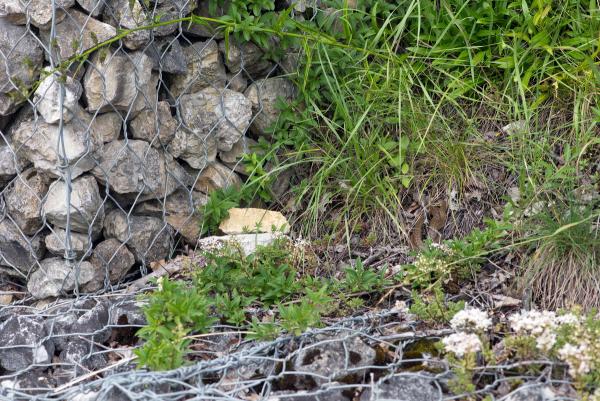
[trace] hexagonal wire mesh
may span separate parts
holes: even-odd
[[[271,78],[284,72],[278,64],[263,60],[261,50],[252,44],[224,46],[222,33],[207,26],[191,26],[183,22],[135,31],[108,46],[97,45],[118,35],[121,29],[135,29],[151,21],[183,18],[199,5],[198,13],[206,12],[207,3],[184,0],[139,2],[135,0],[0,0],[0,214],[0,391],[0,399],[73,400],[148,400],[351,399],[362,390],[361,401],[386,394],[385,381],[407,379],[406,386],[417,386],[429,399],[453,399],[444,390],[450,374],[447,366],[421,358],[410,360],[402,357],[403,345],[420,339],[437,339],[441,333],[415,334],[391,312],[349,319],[295,338],[282,338],[266,343],[246,343],[228,327],[216,327],[214,334],[201,339],[193,354],[196,364],[172,371],[157,373],[133,370],[131,348],[134,331],[145,323],[134,296],[124,283],[147,274],[149,263],[172,257],[183,245],[194,246],[198,235],[198,210],[212,189],[241,183],[245,172],[241,163],[250,136],[260,135],[267,124],[275,99],[268,89]],[[483,394],[501,384],[503,367],[493,368]],[[430,373],[395,373],[405,366],[427,365]],[[328,366],[315,365],[318,356],[332,351]],[[306,388],[305,393],[287,394],[285,389]],[[363,346],[360,356],[348,348]],[[509,380],[535,379],[515,376]]]

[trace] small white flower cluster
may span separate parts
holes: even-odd
[[[462,357],[467,354],[475,353],[481,351],[482,347],[481,341],[477,335],[472,333],[458,332],[445,337],[442,341],[446,351],[452,353],[458,357]]]
[[[392,311],[396,312],[400,315],[410,314],[409,313],[409,308],[405,301],[396,300],[394,307],[393,306]]]
[[[477,308],[471,307],[468,307],[456,313],[450,322],[451,327],[456,331],[477,332],[482,332],[488,330],[492,324],[492,320],[489,318],[488,313]]]
[[[439,250],[443,252],[447,255],[449,256],[453,254],[453,252],[452,250],[447,244],[443,243],[438,243],[432,242],[430,245],[431,247]]]
[[[558,357],[569,365],[569,374],[575,378],[580,377],[590,372],[592,359],[590,353],[590,346],[585,342],[575,345],[568,343],[563,346],[558,352]]]
[[[600,347],[596,346],[597,341],[585,326],[583,318],[570,312],[558,315],[550,311],[532,311],[522,311],[509,317],[511,327],[517,335],[524,335],[535,336],[537,348],[545,352],[549,352],[556,343],[557,329],[561,326],[569,325],[573,327],[569,337],[569,341],[560,348],[557,353],[559,359],[565,362],[569,367],[569,374],[575,378],[580,378],[593,370],[594,360],[593,356],[600,354]]]
[[[450,273],[451,269],[447,265],[442,259],[436,257],[426,256],[422,254],[419,254],[414,263],[414,265],[418,272],[424,274],[428,274],[432,273],[438,276],[443,276]]]
[[[556,313],[549,311],[542,311],[532,310],[526,311],[524,310],[519,313],[514,314],[509,317],[511,328],[517,335],[536,336],[536,347],[542,351],[547,352],[553,347],[556,342],[556,335],[555,331],[557,326],[556,317]]]

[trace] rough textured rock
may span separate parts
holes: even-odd
[[[43,341],[47,334],[43,322],[43,318],[39,316],[10,315],[7,319],[0,323],[0,342],[2,348],[0,350],[0,366],[8,371],[13,372],[19,371],[28,368],[33,364],[47,364],[51,362],[54,351],[54,347],[51,340]]]
[[[41,82],[34,95],[34,101],[37,110],[48,124],[58,123],[62,117],[64,124],[70,121],[79,108],[78,102],[82,94],[82,88],[81,83],[68,76],[61,76],[58,72],[48,76]],[[61,91],[65,90],[62,96],[62,108],[61,105]]]
[[[174,157],[180,158],[193,168],[201,170],[209,163],[215,161],[217,153],[217,144],[215,139],[212,135],[199,132],[197,129],[193,130],[180,125],[176,132],[174,137],[168,146],[167,151]]]
[[[38,172],[34,169],[27,169],[21,173],[6,191],[5,196],[5,201],[7,210],[10,216],[26,235],[33,235],[42,228],[41,209],[42,200],[47,193],[50,181],[47,176]]]
[[[176,191],[164,199],[155,199],[139,203],[134,210],[134,214],[139,215],[144,215],[162,218],[163,212],[167,215],[180,214],[186,214],[188,215],[195,211],[199,207],[205,205],[208,199],[206,194],[196,191],[191,191],[182,188]]]
[[[134,265],[135,261],[133,254],[129,251],[127,247],[116,239],[111,238],[99,243],[95,248],[89,261],[94,266],[94,270],[97,276],[85,286],[85,290],[91,292],[96,291],[103,287],[106,281],[115,284],[124,277],[130,268]]]
[[[375,363],[376,354],[374,350],[365,343],[359,337],[339,338],[322,335],[317,338],[321,343],[305,348],[299,352],[294,362],[294,370],[300,374],[306,372],[305,376],[298,375],[297,385],[311,388],[315,385],[321,385],[331,380],[340,380],[358,375],[365,372],[367,368]]]
[[[248,175],[248,164],[243,161],[245,155],[256,152],[256,153],[261,154],[264,152],[257,148],[258,142],[248,137],[244,136],[239,141],[235,143],[230,151],[223,151],[219,152],[219,159],[229,168],[241,174]]]
[[[79,232],[86,234],[91,233],[99,233],[102,228],[104,217],[104,209],[103,200],[100,195],[97,183],[93,176],[87,175],[73,180],[71,184],[70,200],[70,204],[67,204],[67,185],[63,180],[58,180],[50,185],[45,201],[42,207],[42,212],[48,221],[57,226],[63,228],[67,228],[67,215],[70,211],[70,228],[72,231]]]
[[[186,36],[193,36],[207,38],[222,39],[224,36],[224,31],[216,24],[206,23],[208,24],[204,24],[182,23],[182,29]],[[209,2],[205,1],[198,2],[198,7],[193,14],[203,17],[219,18],[227,13],[228,4],[220,5],[217,6],[214,14],[209,12]]]
[[[88,256],[93,251],[90,242],[90,237],[86,234],[78,233],[71,230],[70,241],[70,248],[73,253],[73,256],[77,259],[81,259]],[[45,237],[45,244],[48,251],[57,256],[64,256],[66,247],[66,230],[59,228],[53,228],[53,231]]]
[[[361,395],[360,401],[377,401],[394,400],[417,401],[429,401],[444,398],[440,388],[433,385],[431,379],[425,376],[417,374],[404,374],[383,379],[376,383],[372,392],[370,388],[366,388]]]
[[[106,3],[105,0],[77,0],[77,3],[87,12],[93,17],[97,17],[101,15],[104,9]]]
[[[111,329],[109,327],[109,306],[107,302],[103,301],[96,301],[91,299],[84,303],[76,301],[67,309],[63,311],[57,311],[45,320],[45,324],[47,332],[52,333],[52,338],[57,351],[62,351],[68,347],[69,343],[73,340],[72,335],[76,333],[98,343],[102,343],[109,339]]]
[[[0,115],[8,115],[16,111],[17,106],[27,100],[19,93],[27,88],[38,79],[43,61],[43,52],[42,48],[31,31],[28,31],[26,27],[13,25],[4,18],[0,18]]]
[[[223,52],[225,64],[230,72],[235,74],[241,71],[253,78],[257,78],[267,74],[274,69],[274,64],[264,58],[264,54],[258,46],[251,42],[246,42],[240,45],[230,40],[228,50],[224,40],[219,43],[220,52]]]
[[[148,25],[152,22],[149,18],[142,5],[138,0],[105,0],[106,5],[103,14],[105,21],[114,26],[124,30],[133,29]],[[146,29],[143,29],[129,33],[122,40],[124,45],[131,50],[135,50],[139,49],[148,43],[150,39],[150,30]]]
[[[118,140],[106,144],[102,153],[99,158],[99,164],[92,172],[101,183],[108,185],[111,191],[122,197],[137,198],[141,194],[137,201],[141,201],[152,198],[160,198],[171,193],[180,186],[189,182],[185,172],[179,164],[158,150],[150,146],[147,142],[139,140]]]
[[[53,341],[56,351],[60,351],[65,348],[69,341],[69,336],[72,332],[72,327],[77,321],[78,317],[76,313],[72,311],[64,311],[48,318],[44,322],[47,332],[52,333]]]
[[[98,111],[103,112],[116,110],[128,113],[133,116],[156,101],[156,94],[158,78],[152,71],[153,61],[142,52],[134,52],[126,53],[121,50],[111,51],[97,51],[90,61],[91,65],[87,69],[83,83],[85,91],[84,96],[89,111]]]
[[[100,114],[94,116],[92,123],[94,126],[96,131],[99,132],[102,138],[102,142],[107,143],[118,139],[120,135],[123,124],[123,118],[120,114],[115,112]]]
[[[107,216],[105,223],[104,234],[105,238],[116,238],[121,242],[126,244],[133,253],[137,262],[148,263],[164,259],[169,255],[170,249],[170,239],[172,232],[171,228],[159,219],[154,217],[144,216],[125,215],[121,210],[113,210]]]
[[[288,233],[290,229],[287,219],[279,212],[253,208],[230,208],[228,217],[220,223],[219,228],[224,234],[237,234],[258,232],[262,233],[269,232],[279,232]]]
[[[197,42],[182,49],[186,60],[187,70],[184,74],[174,75],[169,86],[169,90],[174,97],[178,97],[184,94],[196,93],[203,89],[210,87],[215,88],[220,88],[225,87],[226,79],[226,71],[221,59],[217,42],[213,40],[202,42]]]
[[[58,358],[61,364],[62,363],[72,366],[72,376],[73,378],[88,372],[89,371],[96,371],[106,366],[108,362],[106,354],[99,348],[95,346],[88,341],[77,339],[72,340],[66,346],[60,353]]]
[[[161,101],[156,104],[156,110],[144,110],[138,114],[136,118],[132,120],[129,126],[131,137],[144,140],[148,142],[154,147],[160,148],[169,144],[175,135],[178,124],[177,120],[171,115],[169,103],[165,101]]]
[[[142,304],[135,301],[135,299],[118,299],[109,307],[109,324],[114,325],[120,325],[143,326],[147,324],[144,312],[141,308]]]
[[[78,262],[70,266],[67,261],[59,257],[45,259],[40,262],[40,267],[30,275],[27,285],[27,289],[35,299],[42,299],[50,297],[56,297],[73,291],[77,284],[80,289],[87,283],[94,278],[94,267],[87,261]]]
[[[227,76],[227,83],[226,88],[238,92],[243,93],[247,89],[248,85],[248,80],[245,78],[243,73],[238,73],[234,74],[228,73]]]
[[[277,238],[281,238],[279,234],[267,233],[263,233],[259,234],[244,234],[204,237],[198,241],[198,250],[209,250],[218,249],[224,246],[229,245],[237,246],[242,251],[244,255],[249,255],[254,253],[257,247],[271,245]]]
[[[213,191],[219,189],[224,189],[233,186],[239,187],[242,185],[242,181],[236,173],[225,166],[217,162],[215,162],[206,166],[201,172],[195,184],[195,190],[208,194]]]
[[[152,8],[153,14],[151,15],[162,22],[169,21],[183,17],[184,17],[191,13],[194,8],[196,8],[196,2],[188,0],[170,0],[166,1],[156,1],[156,8]],[[154,28],[154,34],[157,36],[165,36],[177,31],[179,27],[179,24],[167,24],[167,25]]]
[[[507,401],[552,401],[557,400],[563,398],[553,390],[551,386],[540,384],[534,384],[532,385],[525,385],[515,390],[508,395],[502,400]]]
[[[13,135],[14,148],[19,150],[18,155],[23,158],[32,162],[35,168],[54,176],[61,176],[62,172],[60,168],[63,143],[65,152],[64,157],[66,164],[71,168],[71,177],[74,178],[93,168],[95,164],[94,155],[102,145],[101,135],[93,124],[90,127],[91,121],[87,113],[81,112],[77,117],[62,127],[62,142],[59,141],[61,132],[58,125],[48,124],[39,120],[38,122],[26,120],[19,124]]]
[[[40,28],[49,28],[53,15],[52,2],[47,0],[30,0],[26,1],[20,0],[0,0],[0,17],[5,17],[14,24],[25,25],[28,19],[34,26]],[[75,0],[58,0],[56,3],[56,10],[55,21],[62,21],[65,17],[65,11],[74,5]]]
[[[14,269],[13,273],[18,274],[20,273],[25,275],[36,266],[36,261],[42,257],[45,250],[40,236],[30,238],[22,234],[15,224],[5,217],[0,223],[0,266],[5,266]]]
[[[197,191],[191,191],[191,193],[186,189],[179,189],[164,200],[152,200],[140,203],[134,210],[134,213],[138,215],[144,215],[162,218],[164,210],[166,222],[190,244],[195,244],[200,234],[200,227],[198,223],[203,215],[200,209],[207,203],[209,197],[205,194]]]
[[[320,389],[316,395],[314,391],[297,391],[273,392],[265,401],[351,401],[352,398],[344,394],[343,385],[334,382],[332,386],[338,385],[342,388]]]
[[[276,122],[280,112],[277,108],[278,99],[285,102],[290,102],[296,98],[296,89],[293,83],[285,78],[279,77],[275,77],[257,81],[250,85],[245,93],[246,97],[252,102],[252,108],[255,115],[251,128],[252,132],[258,135],[265,135],[265,130]]]
[[[182,47],[177,39],[173,37],[167,37],[163,38],[157,38],[150,43],[145,50],[146,55],[152,59],[153,63],[153,70],[176,74],[185,74],[187,71],[187,61]]]
[[[183,95],[181,99],[181,113],[184,124],[192,130],[215,139],[218,150],[225,151],[231,150],[234,144],[243,136],[249,125],[252,114],[252,104],[244,95],[227,89],[218,90],[213,88],[207,88],[199,92],[189,95]]]
[[[105,41],[116,35],[116,29],[112,26],[102,22],[76,10],[70,10],[67,18],[65,18],[55,26],[56,37],[55,47],[58,51],[61,58],[64,60],[93,47],[98,43]],[[43,43],[50,43],[50,30],[41,30],[40,35]]]
[[[17,173],[17,172],[22,166],[17,159],[22,159],[17,157],[10,145],[5,144],[0,146],[0,188],[10,181]]]

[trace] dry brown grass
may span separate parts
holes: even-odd
[[[527,270],[531,273],[528,282],[535,300],[542,309],[555,309],[571,307],[578,305],[582,306],[587,310],[600,307],[600,244],[594,252],[582,252],[578,250],[573,250],[563,253],[552,244],[550,244],[538,249],[532,256],[527,265]]]
[[[545,217],[537,221],[535,233],[541,235],[534,252],[524,263],[525,269],[522,282],[524,289],[531,290],[534,300],[540,308],[553,309],[570,307],[578,305],[587,310],[594,308],[600,308],[600,224],[599,210],[590,207],[584,209],[580,206],[565,209],[560,213],[550,206],[550,212],[543,213]]]

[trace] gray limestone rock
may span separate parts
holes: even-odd
[[[408,373],[385,378],[377,382],[372,389],[368,388],[361,394],[360,401],[389,401],[394,400],[417,401],[429,401],[443,398],[441,387],[433,385],[433,380],[425,375]]]
[[[69,219],[69,228],[73,231],[91,235],[99,233],[101,230],[104,218],[104,201],[100,195],[98,186],[94,177],[90,175],[85,175],[72,181],[69,195],[67,185],[63,180],[58,180],[50,185],[45,201],[42,207],[42,213],[48,221],[57,226],[66,229],[67,227],[67,219]],[[67,203],[67,196],[70,197],[70,203]]]
[[[151,24],[152,22],[140,1],[136,0],[105,0],[105,7],[103,12],[104,20],[113,26],[123,30],[129,30],[145,26]],[[150,40],[150,30],[146,29],[141,29],[130,33],[122,39],[123,44],[130,50],[136,50],[141,48],[147,44]]]
[[[190,179],[180,165],[168,155],[166,155],[161,151],[150,146],[148,142],[130,139],[130,140],[118,140],[105,144],[104,149],[99,158],[99,164],[92,172],[102,184],[108,186],[111,192],[123,199],[135,199],[139,202],[147,199],[160,198],[171,193],[183,185],[187,185]]]
[[[207,194],[219,189],[225,189],[231,187],[241,187],[242,183],[239,175],[222,164],[217,162],[213,162],[205,167],[201,172],[196,182],[194,189]]]
[[[43,50],[35,35],[25,27],[14,25],[4,18],[0,18],[0,115],[8,115],[16,111],[17,107],[26,100],[22,93],[27,90],[38,79],[43,63]]]
[[[252,109],[255,115],[251,128],[252,132],[258,135],[265,135],[265,131],[276,122],[280,114],[277,105],[278,101],[289,102],[294,100],[297,92],[293,83],[285,78],[279,77],[275,77],[257,81],[250,85],[245,93],[246,97],[252,102]]]
[[[87,261],[78,262],[71,265],[63,259],[58,257],[53,257],[41,261],[38,269],[31,274],[27,283],[27,289],[35,299],[42,299],[50,297],[55,297],[72,292],[76,287],[80,288],[93,279],[94,275],[94,267]]]
[[[73,253],[73,256],[77,259],[87,258],[91,254],[92,249],[89,235],[71,231],[69,240],[70,248]],[[55,227],[52,232],[45,237],[45,244],[48,251],[57,256],[64,256],[67,245],[66,230],[61,228]]]
[[[116,32],[115,27],[91,17],[79,11],[73,9],[69,11],[68,16],[55,25],[55,47],[62,60],[66,60],[107,40],[115,36]],[[51,30],[40,30],[40,37],[44,43],[49,43]]]
[[[96,152],[102,147],[102,137],[96,126],[91,123],[90,116],[81,110],[76,117],[69,123],[64,125],[61,130],[58,124],[49,124],[38,119],[38,121],[26,120],[20,123],[13,133],[14,148],[18,150],[18,156],[31,162],[36,169],[56,177],[63,174],[62,167],[63,163],[71,169],[71,178],[76,178],[85,172],[92,169],[95,165],[94,157]]]
[[[50,181],[48,177],[34,169],[27,169],[20,174],[7,189],[5,195],[6,208],[9,214],[25,235],[33,235],[42,228],[43,224],[41,216],[41,210],[42,200],[47,193]]]
[[[37,110],[48,124],[54,124],[59,122],[62,117],[64,123],[68,123],[73,118],[73,114],[78,112],[79,107],[78,102],[82,94],[82,87],[79,81],[67,76],[61,76],[58,72],[47,76],[41,83],[34,93],[34,102]],[[61,93],[62,91],[62,103],[61,102]]]
[[[198,92],[203,89],[210,87],[215,88],[221,88],[225,87],[227,77],[224,65],[222,61],[217,42],[213,40],[209,40],[204,42],[197,42],[182,49],[186,60],[186,73],[174,75],[171,79],[169,90],[173,96],[177,98],[184,94],[189,94]]]
[[[131,121],[129,126],[131,137],[143,140],[150,143],[153,147],[159,148],[168,145],[175,136],[176,130],[178,126],[177,120],[171,114],[170,107],[167,101],[161,101],[156,104],[156,109],[146,109],[139,113],[136,118]]]
[[[117,284],[120,281],[134,264],[135,260],[134,256],[125,245],[114,238],[110,238],[99,243],[95,248],[89,261],[94,266],[97,276],[89,283],[85,287],[85,291],[96,291],[104,287],[105,283]]]
[[[0,323],[0,366],[10,372],[14,372],[29,368],[34,364],[47,364],[51,362],[54,351],[54,346],[51,340],[44,341],[46,334],[42,316],[10,315]]]
[[[187,71],[187,60],[182,47],[177,39],[173,37],[166,37],[162,38],[157,38],[150,43],[145,50],[146,55],[152,59],[154,70],[175,74],[185,74]]]
[[[105,238],[116,238],[122,243],[126,244],[133,253],[137,262],[148,263],[164,259],[169,255],[172,230],[169,226],[158,218],[147,216],[126,215],[121,210],[113,210],[107,216],[105,222],[104,234]]]
[[[119,113],[115,112],[111,112],[103,114],[98,114],[93,117],[92,123],[96,131],[100,133],[103,143],[111,142],[117,140],[119,138],[123,124],[123,117]]]
[[[97,17],[101,15],[104,9],[106,3],[105,0],[77,0],[77,3],[87,12],[93,17]]]
[[[248,128],[252,114],[252,103],[243,94],[226,89],[219,90],[212,88],[207,88],[199,92],[189,95],[183,95],[181,99],[181,112],[183,121],[186,126],[202,135],[210,136],[215,139],[218,151],[230,151],[233,146],[244,134]]]
[[[49,28],[53,18],[52,2],[47,0],[0,0],[0,17],[6,18],[15,24],[21,25],[25,25],[28,19],[35,27],[44,29]],[[54,18],[57,23],[65,18],[65,12],[74,5],[75,0],[56,0],[56,10]]]
[[[303,348],[298,354],[294,361],[294,370],[298,373],[297,386],[312,388],[315,384],[320,385],[331,381],[344,379],[362,374],[375,363],[376,354],[374,349],[370,348],[361,338],[354,336],[348,338],[322,335],[317,338],[319,343]]]
[[[84,78],[83,84],[85,89],[84,96],[88,111],[95,111],[104,112],[117,110],[132,117],[148,106],[154,104],[157,98],[157,88],[158,76],[152,73],[153,61],[141,51],[126,53],[122,50],[108,50],[98,51],[92,57]]]
[[[19,228],[11,221],[6,217],[0,221],[0,266],[5,266],[11,268],[12,274],[19,275],[27,275],[29,271],[33,269],[37,266],[37,262],[43,255],[45,251],[41,236],[36,236],[31,238],[23,234]]]
[[[264,58],[264,53],[258,46],[251,42],[246,42],[240,45],[231,40],[227,48],[225,41],[221,41],[218,46],[223,55],[225,63],[229,72],[235,74],[241,71],[245,74],[255,79],[261,76],[267,75],[269,72],[274,70],[274,64]]]

